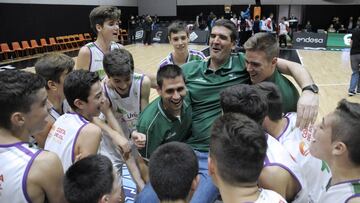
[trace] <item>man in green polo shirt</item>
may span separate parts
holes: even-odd
[[[186,96],[186,88],[181,68],[177,65],[169,64],[158,70],[157,75],[157,84],[158,86],[157,91],[160,97],[159,97],[149,104],[141,114],[137,124],[137,131],[145,134],[147,136],[145,147],[139,151],[143,157],[149,158],[159,145],[172,141],[177,141],[184,142],[191,134],[191,121],[192,123],[191,107],[189,100]]]
[[[216,189],[207,173],[207,160],[210,136],[210,130],[213,123],[216,118],[221,115],[220,98],[219,93],[226,88],[241,83],[250,84],[250,76],[246,69],[245,56],[241,53],[232,54],[232,49],[235,49],[236,31],[235,25],[230,20],[222,19],[215,22],[214,26],[211,31],[209,43],[210,47],[210,59],[207,61],[196,61],[185,64],[182,67],[190,97],[193,114],[192,135],[186,142],[192,146],[198,156],[199,162],[200,183],[192,199],[191,203],[214,202],[217,194],[214,190]],[[315,120],[317,114],[318,104],[318,95],[308,91],[305,91],[299,101],[298,106],[298,110],[305,111],[300,113],[301,119],[300,125],[304,126]],[[282,60],[276,64],[280,71],[284,73],[291,73],[299,71],[301,73],[294,76],[300,87],[305,87],[313,83],[311,77],[304,67],[296,71],[292,69],[298,69],[297,64],[286,60]]]

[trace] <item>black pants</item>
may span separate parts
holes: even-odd
[[[134,29],[130,29],[129,32],[130,37],[129,42],[132,43],[136,43],[136,39],[135,34],[136,36],[136,30]]]
[[[145,31],[144,42],[143,40],[144,44],[146,44],[150,45],[152,41],[151,38],[151,31]]]
[[[280,47],[283,42],[285,45],[285,47],[287,47],[287,43],[286,36],[284,33],[283,35],[279,35],[279,45]]]

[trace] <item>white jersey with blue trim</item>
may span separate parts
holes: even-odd
[[[299,183],[301,188],[300,189],[298,193],[292,202],[295,203],[299,203],[308,202],[308,195],[307,186],[306,184],[300,167],[294,160],[291,156],[289,152],[281,145],[279,141],[278,141],[270,135],[266,133],[268,147],[264,163],[264,167],[272,166],[276,166],[280,167],[289,172],[292,176]]]
[[[287,202],[281,195],[274,191],[266,189],[260,189],[260,194],[258,198],[254,203],[285,203]]]
[[[78,114],[74,113],[66,113],[59,117],[53,125],[50,131],[46,140],[44,149],[48,150],[57,154],[61,160],[64,171],[65,171],[74,163],[75,157],[75,145],[79,134],[83,127],[90,123],[84,118]]]
[[[325,187],[323,189],[320,193],[319,203],[325,203],[329,202],[334,203],[345,203],[349,202],[352,198],[359,198],[360,196],[360,179],[356,179],[354,180],[350,180],[338,183],[330,186],[330,184],[331,180],[328,181],[328,185]]]
[[[42,150],[29,146],[29,143],[21,142],[16,143],[4,145],[0,144],[0,202],[7,203],[17,203],[32,202],[27,192],[27,184],[28,176],[29,172],[34,160]]]
[[[142,83],[144,76],[143,74],[133,73],[132,78],[132,83],[129,89],[129,95],[123,98],[115,89],[111,88],[106,84],[106,80],[103,81],[102,84],[103,91],[105,95],[109,100],[111,104],[112,111],[116,119],[122,128],[126,136],[128,136],[132,130],[135,130],[139,115],[141,111],[141,89]]]
[[[312,138],[313,131],[312,127],[305,129],[301,130],[296,127],[296,120],[297,114],[292,112],[287,114],[283,117],[287,120],[287,125],[283,132],[276,138],[286,149],[300,166],[308,189],[310,201],[308,202],[318,202],[319,195],[322,187],[326,185],[328,181],[331,177],[331,173],[329,168],[327,164],[323,161],[312,156],[309,152],[310,142]]]
[[[89,71],[92,72],[98,72],[100,79],[103,79],[106,75],[103,67],[103,63],[104,53],[94,42],[91,42],[85,45],[85,46],[89,48],[90,52],[90,60]],[[111,42],[110,50],[118,49],[122,49],[123,47],[122,45],[115,42]]]

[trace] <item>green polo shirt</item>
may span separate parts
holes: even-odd
[[[221,115],[220,96],[220,92],[226,88],[238,84],[249,84],[250,80],[249,75],[246,70],[244,56],[241,52],[236,54],[232,54],[228,61],[223,64],[218,70],[214,71],[207,69],[210,61],[195,61],[182,65],[182,69],[186,80],[186,85],[189,92],[193,113],[192,136],[185,142],[193,147],[193,149],[205,152],[209,150],[210,130],[213,123],[216,118]]]
[[[145,134],[147,138],[145,148],[141,149],[140,152],[143,157],[150,158],[151,154],[162,144],[173,141],[177,141],[184,142],[191,134],[192,111],[188,96],[184,98],[182,110],[180,118],[175,117],[167,113],[163,108],[162,101],[160,96],[148,105],[140,115],[137,125],[137,131]]]
[[[280,91],[282,96],[283,106],[283,111],[284,113],[291,112],[296,112],[297,110],[297,103],[299,98],[299,94],[298,91],[294,85],[284,76],[276,69],[275,70],[272,76],[265,81],[267,81],[275,83],[277,87],[278,87]]]

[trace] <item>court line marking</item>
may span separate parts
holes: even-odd
[[[317,86],[327,87],[330,86],[346,86],[350,84],[346,83],[341,83],[337,84],[333,83],[335,84],[317,84]]]

